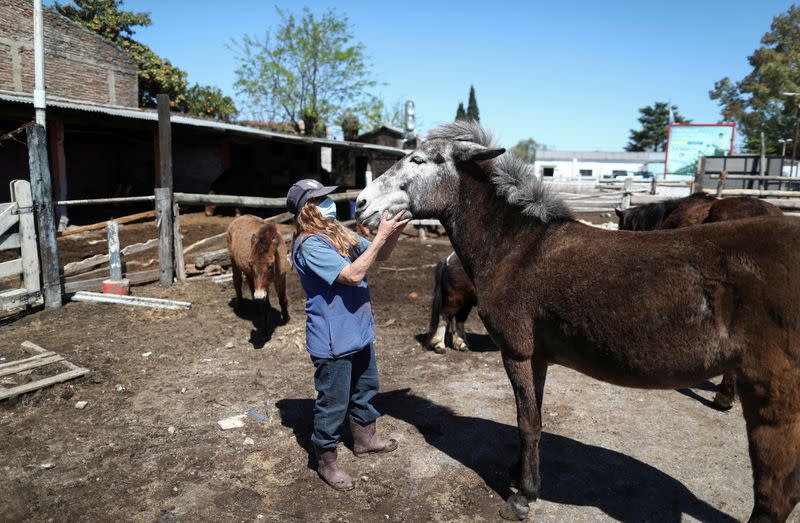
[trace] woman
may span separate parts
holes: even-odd
[[[328,485],[338,490],[349,490],[355,487],[351,477],[337,465],[337,449],[341,429],[349,408],[349,419],[356,455],[394,451],[398,445],[397,441],[376,435],[376,421],[380,413],[371,405],[379,387],[374,347],[375,333],[366,274],[375,261],[387,259],[395,247],[400,233],[409,220],[402,218],[404,211],[389,219],[385,211],[375,237],[372,242],[344,228],[336,219],[336,205],[327,195],[338,188],[323,185],[314,180],[301,180],[290,188],[287,195],[287,207],[295,216],[295,233],[293,243],[292,258],[307,296],[306,311],[307,315],[306,344],[315,368],[315,387],[318,394],[314,407],[314,429],[312,439],[318,462],[318,474]]]

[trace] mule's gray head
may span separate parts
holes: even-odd
[[[506,149],[495,147],[491,142],[491,137],[477,124],[469,122],[459,122],[440,127],[430,132],[427,140],[395,164],[378,178],[373,181],[357,196],[357,214],[360,221],[370,228],[377,227],[384,209],[392,215],[407,209],[414,218],[436,217],[457,194],[459,170],[466,162],[477,162],[489,160],[502,154]]]

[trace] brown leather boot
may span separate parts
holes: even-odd
[[[397,449],[398,443],[395,439],[378,436],[376,432],[376,422],[374,421],[366,425],[361,425],[350,417],[350,426],[354,444],[353,451],[356,456],[360,456],[373,453],[382,453],[391,452]]]
[[[324,449],[314,446],[318,464],[317,469],[318,474],[323,481],[336,490],[343,491],[352,490],[355,486],[351,477],[337,465],[337,449]]]

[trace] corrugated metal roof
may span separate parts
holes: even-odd
[[[569,161],[573,160],[592,161],[609,161],[632,162],[661,162],[665,161],[665,152],[637,152],[615,151],[556,151],[546,150],[544,151],[537,151],[536,158],[537,161]]]
[[[393,147],[364,143],[334,140],[275,132],[266,130],[208,119],[191,117],[172,113],[171,118],[172,124],[183,125],[205,128],[222,132],[229,132],[289,142],[336,148],[357,149],[385,153],[404,157],[410,151]],[[156,110],[97,104],[54,97],[47,97],[47,105],[62,109],[100,113],[112,116],[157,122],[158,118]],[[32,97],[6,91],[0,91],[0,101],[33,104]]]

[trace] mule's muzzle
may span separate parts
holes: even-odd
[[[262,289],[257,289],[259,290],[255,290],[253,294],[253,298],[256,300],[262,300],[266,298],[267,294],[266,290]]]

